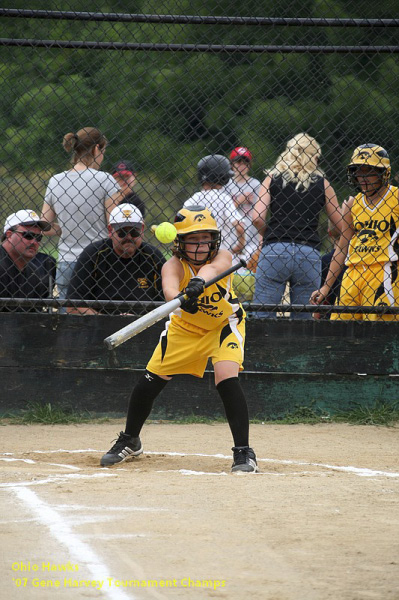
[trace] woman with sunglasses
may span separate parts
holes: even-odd
[[[72,168],[55,175],[50,179],[46,192],[42,212],[42,219],[49,222],[52,228],[45,235],[59,236],[58,253],[59,251],[56,281],[59,299],[66,298],[68,284],[80,253],[89,244],[106,237],[109,213],[120,199],[120,187],[110,174],[100,170],[103,160],[107,142],[106,138],[98,129],[91,127],[84,127],[76,133],[67,133],[63,139],[63,148],[72,155]],[[65,312],[62,308],[60,312]]]
[[[32,210],[20,210],[6,218],[0,251],[0,298],[49,298],[52,291],[52,284],[55,274],[55,260],[46,254],[39,252],[43,234],[50,227],[48,223],[40,219],[39,215]],[[36,308],[28,307],[15,307],[3,306],[0,310],[4,312],[14,310],[25,312],[36,311]]]
[[[128,203],[124,203],[113,209],[110,214],[108,229],[108,238],[93,243],[86,247],[79,257],[68,288],[67,297],[71,299],[128,301],[162,301],[161,270],[165,260],[161,252],[153,246],[143,241],[144,222],[142,214],[138,208]],[[100,313],[115,314],[126,313],[125,309],[104,308],[100,311],[90,308],[68,308],[68,313],[83,314],[94,314]]]

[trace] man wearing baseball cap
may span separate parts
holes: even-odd
[[[146,210],[144,202],[134,190],[132,189],[137,182],[137,168],[129,161],[121,160],[113,165],[111,172],[121,189],[121,198],[120,203],[128,203],[138,207],[144,218]]]
[[[41,232],[50,230],[50,225],[45,221],[41,220],[38,214],[34,210],[24,209],[8,215],[3,230],[2,243],[0,247],[0,298],[34,298],[38,299],[51,297],[56,266],[53,258],[46,254],[39,252],[40,244],[43,236]],[[26,307],[18,307],[14,308],[4,306],[0,310],[5,311],[16,310],[24,312],[38,309]]]
[[[144,222],[142,213],[137,207],[127,203],[123,203],[114,208],[110,213],[108,229],[109,233],[109,238],[91,244],[85,248],[79,257],[70,282],[67,295],[69,299],[130,301],[162,301],[161,270],[165,260],[161,252],[153,246],[143,241]],[[89,308],[68,308],[68,313],[81,314],[117,314],[126,313],[125,309],[104,308],[100,311]]]

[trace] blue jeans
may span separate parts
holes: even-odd
[[[57,266],[55,283],[57,287],[59,299],[67,299],[67,294],[68,286],[72,276],[76,263],[76,261],[72,262],[63,262],[58,262]],[[58,312],[61,314],[66,314],[66,309],[61,307]]]
[[[321,260],[319,251],[309,246],[299,244],[283,242],[270,243],[262,248],[257,267],[253,303],[266,304],[280,304],[288,281],[290,285],[290,296],[291,304],[308,305],[311,293],[321,285]],[[252,315],[256,318],[276,318],[276,312],[259,312]],[[312,313],[291,313],[291,319],[312,319]]]

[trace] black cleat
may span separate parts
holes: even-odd
[[[258,471],[256,456],[252,448],[248,446],[241,447],[232,447],[234,461],[231,470],[234,473],[238,472],[255,473]]]
[[[116,442],[108,452],[103,455],[100,462],[101,466],[110,466],[122,462],[128,458],[138,456],[144,451],[139,437],[133,437],[121,431]]]

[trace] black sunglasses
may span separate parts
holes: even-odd
[[[15,233],[22,235],[20,236],[27,240],[36,240],[37,242],[41,242],[43,238],[43,235],[28,231],[15,231]]]
[[[141,234],[141,230],[136,229],[132,229],[126,230],[121,228],[121,229],[116,230],[116,233],[119,238],[122,239],[126,238],[128,235],[133,238],[138,238]]]

